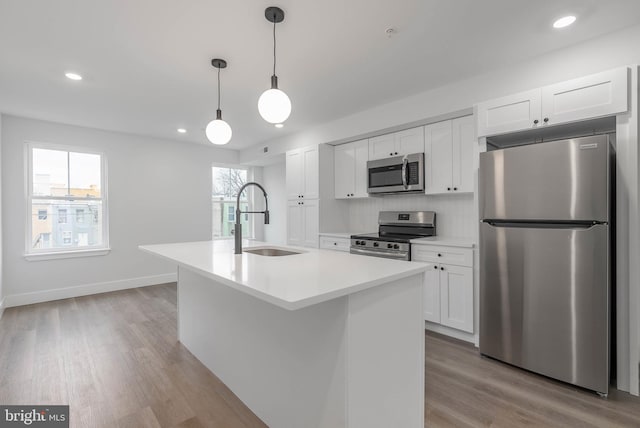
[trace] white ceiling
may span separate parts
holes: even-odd
[[[278,1],[200,0],[0,0],[0,112],[91,127],[207,144],[203,129],[216,113],[216,73],[209,63],[214,56],[226,59],[230,65],[222,73],[222,111],[235,133],[227,148],[240,149],[419,92],[520,61],[640,22],[640,0],[282,0]],[[272,63],[271,24],[264,19],[264,8],[273,4],[284,8],[287,17],[277,28],[279,85],[292,98],[293,110],[283,129],[276,129],[262,120],[257,111],[257,98],[269,86]],[[577,14],[578,22],[565,30],[551,29],[553,19],[566,13]],[[81,82],[68,81],[63,73],[72,70],[85,76]],[[384,31],[393,26],[398,32],[390,39]],[[175,132],[179,126],[189,130],[184,136]]]

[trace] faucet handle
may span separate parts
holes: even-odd
[[[264,224],[268,225],[270,221],[270,215],[269,210],[265,210],[264,213]]]

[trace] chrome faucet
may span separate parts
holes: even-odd
[[[242,186],[238,192],[236,202],[235,229],[234,233],[235,243],[235,254],[242,254],[242,226],[240,222],[241,214],[248,213],[252,213],[264,214],[264,224],[269,224],[269,218],[268,201],[267,194],[265,190],[259,183],[255,182],[248,182]],[[265,211],[240,211],[240,197],[245,188],[251,185],[259,187],[262,191],[264,195],[265,203]]]

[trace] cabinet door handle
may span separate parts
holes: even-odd
[[[544,122],[547,123],[549,122],[549,118],[544,118]]]
[[[393,156],[393,153],[391,151],[390,156]]]
[[[459,189],[456,187],[454,187],[453,190],[456,191]]]
[[[444,267],[440,267],[440,268],[443,272],[445,270]]]
[[[437,255],[438,257],[442,257],[442,254],[438,253]]]
[[[446,188],[448,189],[446,190],[451,191],[451,188],[449,187]]]
[[[534,124],[538,124],[539,122],[538,118],[537,120],[536,118],[533,122]]]
[[[338,244],[335,242],[332,244],[335,246]]]
[[[436,269],[437,271],[438,267],[437,265],[436,265],[434,265],[434,269]]]
[[[396,155],[398,155],[398,152],[393,153]]]

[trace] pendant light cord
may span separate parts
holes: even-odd
[[[275,17],[274,15],[273,28],[273,53],[274,59],[273,74],[275,77],[276,73],[276,21]]]
[[[218,77],[217,81],[218,87],[218,110],[220,110],[220,97],[221,99],[220,90],[220,68],[218,68]]]

